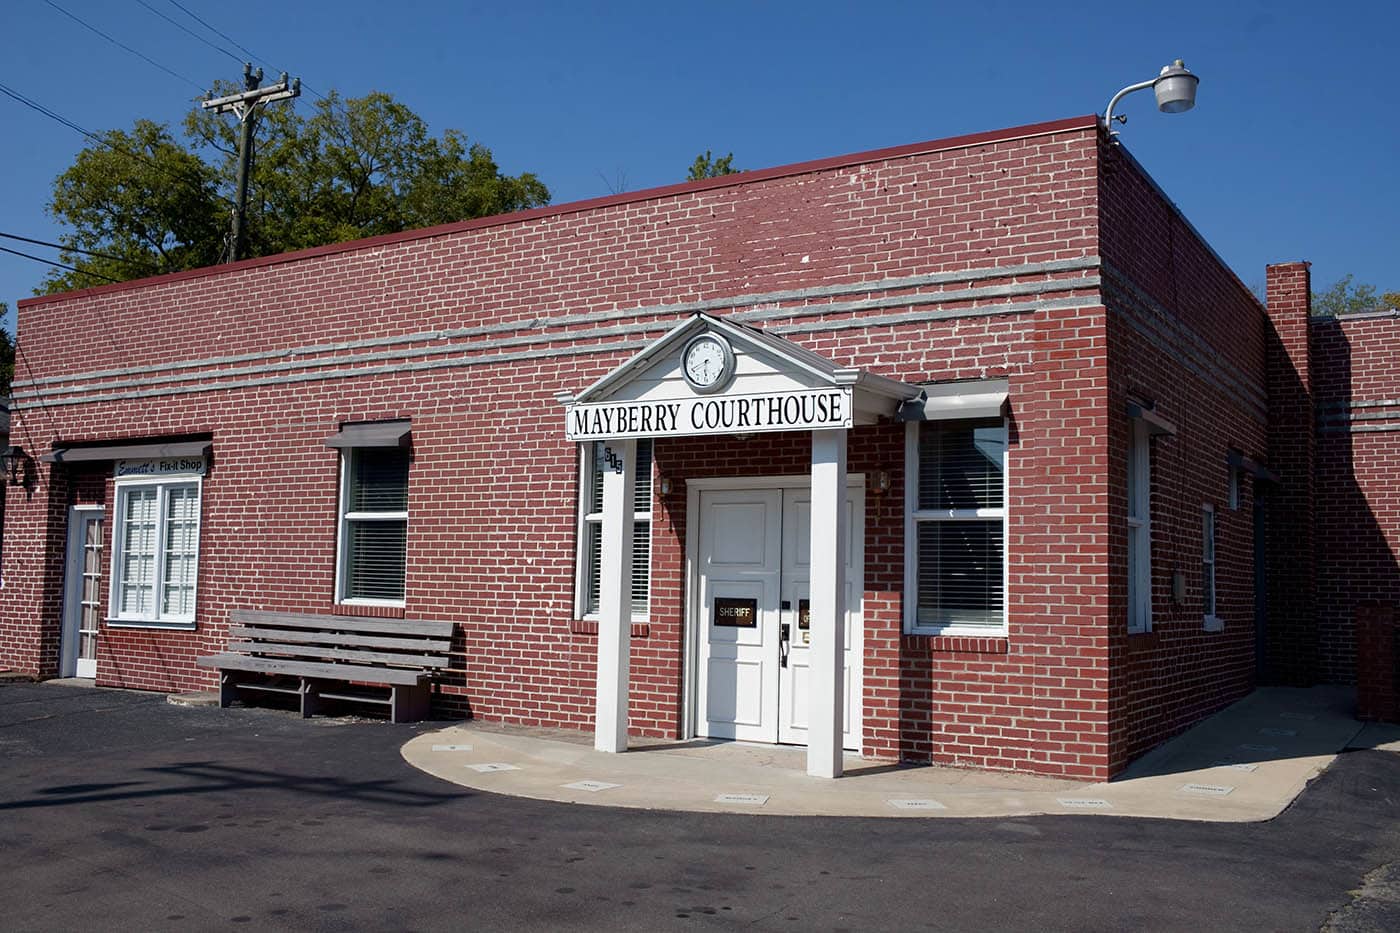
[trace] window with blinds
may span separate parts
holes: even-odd
[[[409,453],[401,448],[352,448],[347,451],[341,517],[341,576],[339,594],[340,600],[402,604],[405,592]]]
[[[578,577],[580,582],[579,616],[596,615],[599,610],[599,598],[601,565],[603,492],[602,487],[603,465],[599,463],[592,445],[584,445],[582,506]],[[634,490],[634,518],[632,552],[632,615],[643,616],[649,611],[650,542],[652,489],[652,440],[638,439],[636,452],[637,460]]]
[[[955,630],[1000,633],[1005,631],[1005,473],[1007,430],[1001,418],[971,421],[930,421],[920,423],[910,442],[916,445],[911,495],[913,540],[907,543],[914,563],[911,631],[933,632]]]
[[[114,533],[111,615],[118,622],[190,625],[194,623],[200,515],[200,484],[196,479],[164,482],[136,481],[116,483],[116,525]]]

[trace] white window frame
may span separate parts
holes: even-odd
[[[579,487],[576,539],[576,551],[574,617],[582,620],[597,621],[600,617],[599,610],[588,610],[588,592],[592,569],[589,558],[588,534],[590,525],[602,526],[603,512],[590,512],[596,441],[579,444]],[[633,523],[646,522],[648,546],[648,580],[646,608],[631,613],[632,623],[646,623],[649,619],[654,548],[652,537],[653,523],[652,501],[655,497],[655,441],[653,440],[650,483],[652,494],[645,503],[634,501]]]
[[[1218,616],[1218,583],[1217,568],[1218,564],[1217,547],[1218,538],[1216,509],[1212,504],[1207,503],[1202,505],[1202,583],[1203,605],[1203,626],[1205,631],[1214,632],[1222,631],[1224,626],[1223,620]]]
[[[1127,502],[1126,526],[1127,584],[1127,630],[1129,634],[1142,634],[1152,631],[1151,552],[1151,429],[1145,420],[1136,418],[1130,421],[1131,429],[1126,469],[1128,482],[1125,487]],[[1135,548],[1139,557],[1135,565],[1131,557]]]
[[[345,605],[382,606],[403,608],[406,603],[405,599],[379,599],[347,596],[349,584],[349,551],[348,542],[350,523],[357,521],[403,521],[405,525],[405,575],[407,571],[407,528],[409,516],[409,510],[386,512],[349,512],[349,489],[353,459],[360,451],[374,449],[366,447],[348,447],[341,450],[340,465],[340,479],[337,509],[337,557],[336,562],[335,603]]]
[[[905,455],[905,501],[904,634],[924,635],[1003,638],[1008,636],[1010,600],[1009,581],[1009,489],[1012,462],[1007,419],[1001,418],[1002,428],[1007,437],[1006,458],[1003,468],[1003,507],[999,509],[951,510],[919,510],[919,439],[921,420],[906,422]],[[931,625],[918,623],[918,524],[925,521],[989,520],[998,518],[1002,521],[1003,544],[1003,604],[1000,626],[950,623]]]
[[[191,591],[191,607],[198,606],[199,555],[202,541],[203,505],[203,477],[195,474],[169,474],[157,476],[118,478],[114,480],[114,518],[112,525],[111,571],[105,624],[115,627],[131,627],[191,630],[196,627],[197,610],[192,609],[188,615],[162,615],[164,597],[168,524],[166,516],[169,490],[175,487],[194,486],[197,500],[194,555],[195,579]],[[157,486],[155,552],[153,570],[153,608],[150,614],[124,614],[121,610],[121,564],[124,553],[124,529],[126,521],[126,500],[132,489]]]

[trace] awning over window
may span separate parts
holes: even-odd
[[[410,439],[411,423],[408,419],[397,421],[344,424],[337,433],[325,439],[325,445],[334,448],[408,448]]]
[[[1241,451],[1231,450],[1227,454],[1227,461],[1230,466],[1249,474],[1260,480],[1275,483],[1282,483],[1279,475],[1258,462],[1246,456]]]
[[[77,447],[55,447],[51,452],[41,456],[41,461],[51,463],[70,463],[124,460],[202,457],[207,455],[212,445],[211,440],[163,443],[123,444]]]
[[[1150,435],[1157,436],[1165,435],[1174,437],[1177,433],[1176,425],[1159,414],[1152,408],[1142,403],[1130,401],[1127,405],[1127,417],[1144,422]]]
[[[914,399],[904,403],[899,409],[897,420],[906,421],[972,419],[1001,417],[1008,395],[1008,381],[1004,379],[993,379],[967,382],[949,383],[923,386],[923,399]]]

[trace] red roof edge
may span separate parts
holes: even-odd
[[[1098,127],[1098,115],[1090,115],[848,154],[618,194],[349,241],[251,259],[19,300],[16,307],[23,309],[80,297],[110,294],[114,292],[275,265],[310,258],[522,222],[667,197],[686,192],[698,192],[889,159]]]

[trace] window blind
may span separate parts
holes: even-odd
[[[1003,620],[1004,590],[1003,561],[1004,549],[1002,520],[987,521],[946,521],[920,523],[918,527],[918,623],[922,625],[946,625],[951,624],[1001,627]]]

